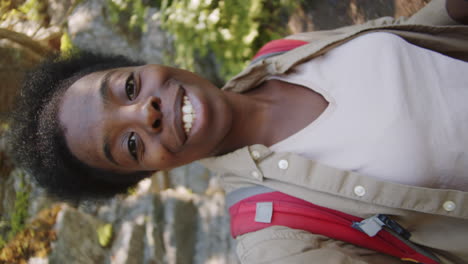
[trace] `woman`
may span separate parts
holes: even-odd
[[[76,57],[45,64],[27,79],[12,135],[17,157],[50,192],[66,197],[108,195],[125,189],[156,170],[172,168],[199,159],[208,167],[221,173],[228,194],[250,186],[264,186],[318,205],[365,219],[376,213],[389,215],[412,233],[412,241],[431,251],[443,263],[468,263],[466,240],[468,233],[468,212],[464,209],[468,201],[468,158],[466,154],[468,127],[467,85],[468,31],[466,26],[447,26],[467,21],[467,1],[447,1],[447,14],[444,1],[434,1],[406,22],[386,18],[332,31],[305,33],[289,37],[309,43],[284,53],[258,60],[219,90],[203,78],[182,70],[158,65],[142,65],[120,57],[106,57],[84,53]],[[320,235],[282,226],[270,227],[238,236],[238,253],[242,263],[402,263],[400,259]]]

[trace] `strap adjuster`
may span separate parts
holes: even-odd
[[[255,222],[264,223],[271,223],[272,219],[273,211],[273,202],[258,202],[256,205],[256,211],[255,218]]]
[[[407,240],[411,237],[411,233],[404,228],[395,221],[391,219],[386,215],[382,214],[378,214],[366,219],[365,219],[360,222],[353,222],[352,227],[361,231],[365,233],[371,237],[375,236],[384,226],[388,228],[403,238]]]

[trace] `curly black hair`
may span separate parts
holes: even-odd
[[[150,175],[150,172],[137,172],[130,174],[121,174],[90,167],[76,158],[71,152],[66,143],[63,128],[58,120],[58,112],[60,100],[64,93],[73,82],[90,73],[115,68],[142,65],[142,62],[133,61],[123,56],[98,54],[88,51],[76,51],[69,54],[61,55],[57,54],[46,60],[35,69],[26,74],[10,120],[11,127],[9,132],[10,154],[18,167],[25,169],[34,179],[52,195],[67,200],[93,199],[106,198],[125,191],[142,179]]]

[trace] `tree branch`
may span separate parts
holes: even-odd
[[[7,39],[23,46],[24,47],[28,48],[38,54],[42,56],[46,55],[52,52],[52,49],[34,40],[28,36],[24,34],[20,33],[10,30],[4,28],[0,28],[0,39]]]

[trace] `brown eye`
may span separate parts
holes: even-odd
[[[135,82],[133,73],[127,79],[125,83],[125,91],[127,98],[131,101],[133,101],[136,97],[137,94]]]
[[[137,160],[137,138],[135,132],[131,132],[129,137],[128,138],[127,147],[130,154],[134,160]]]

